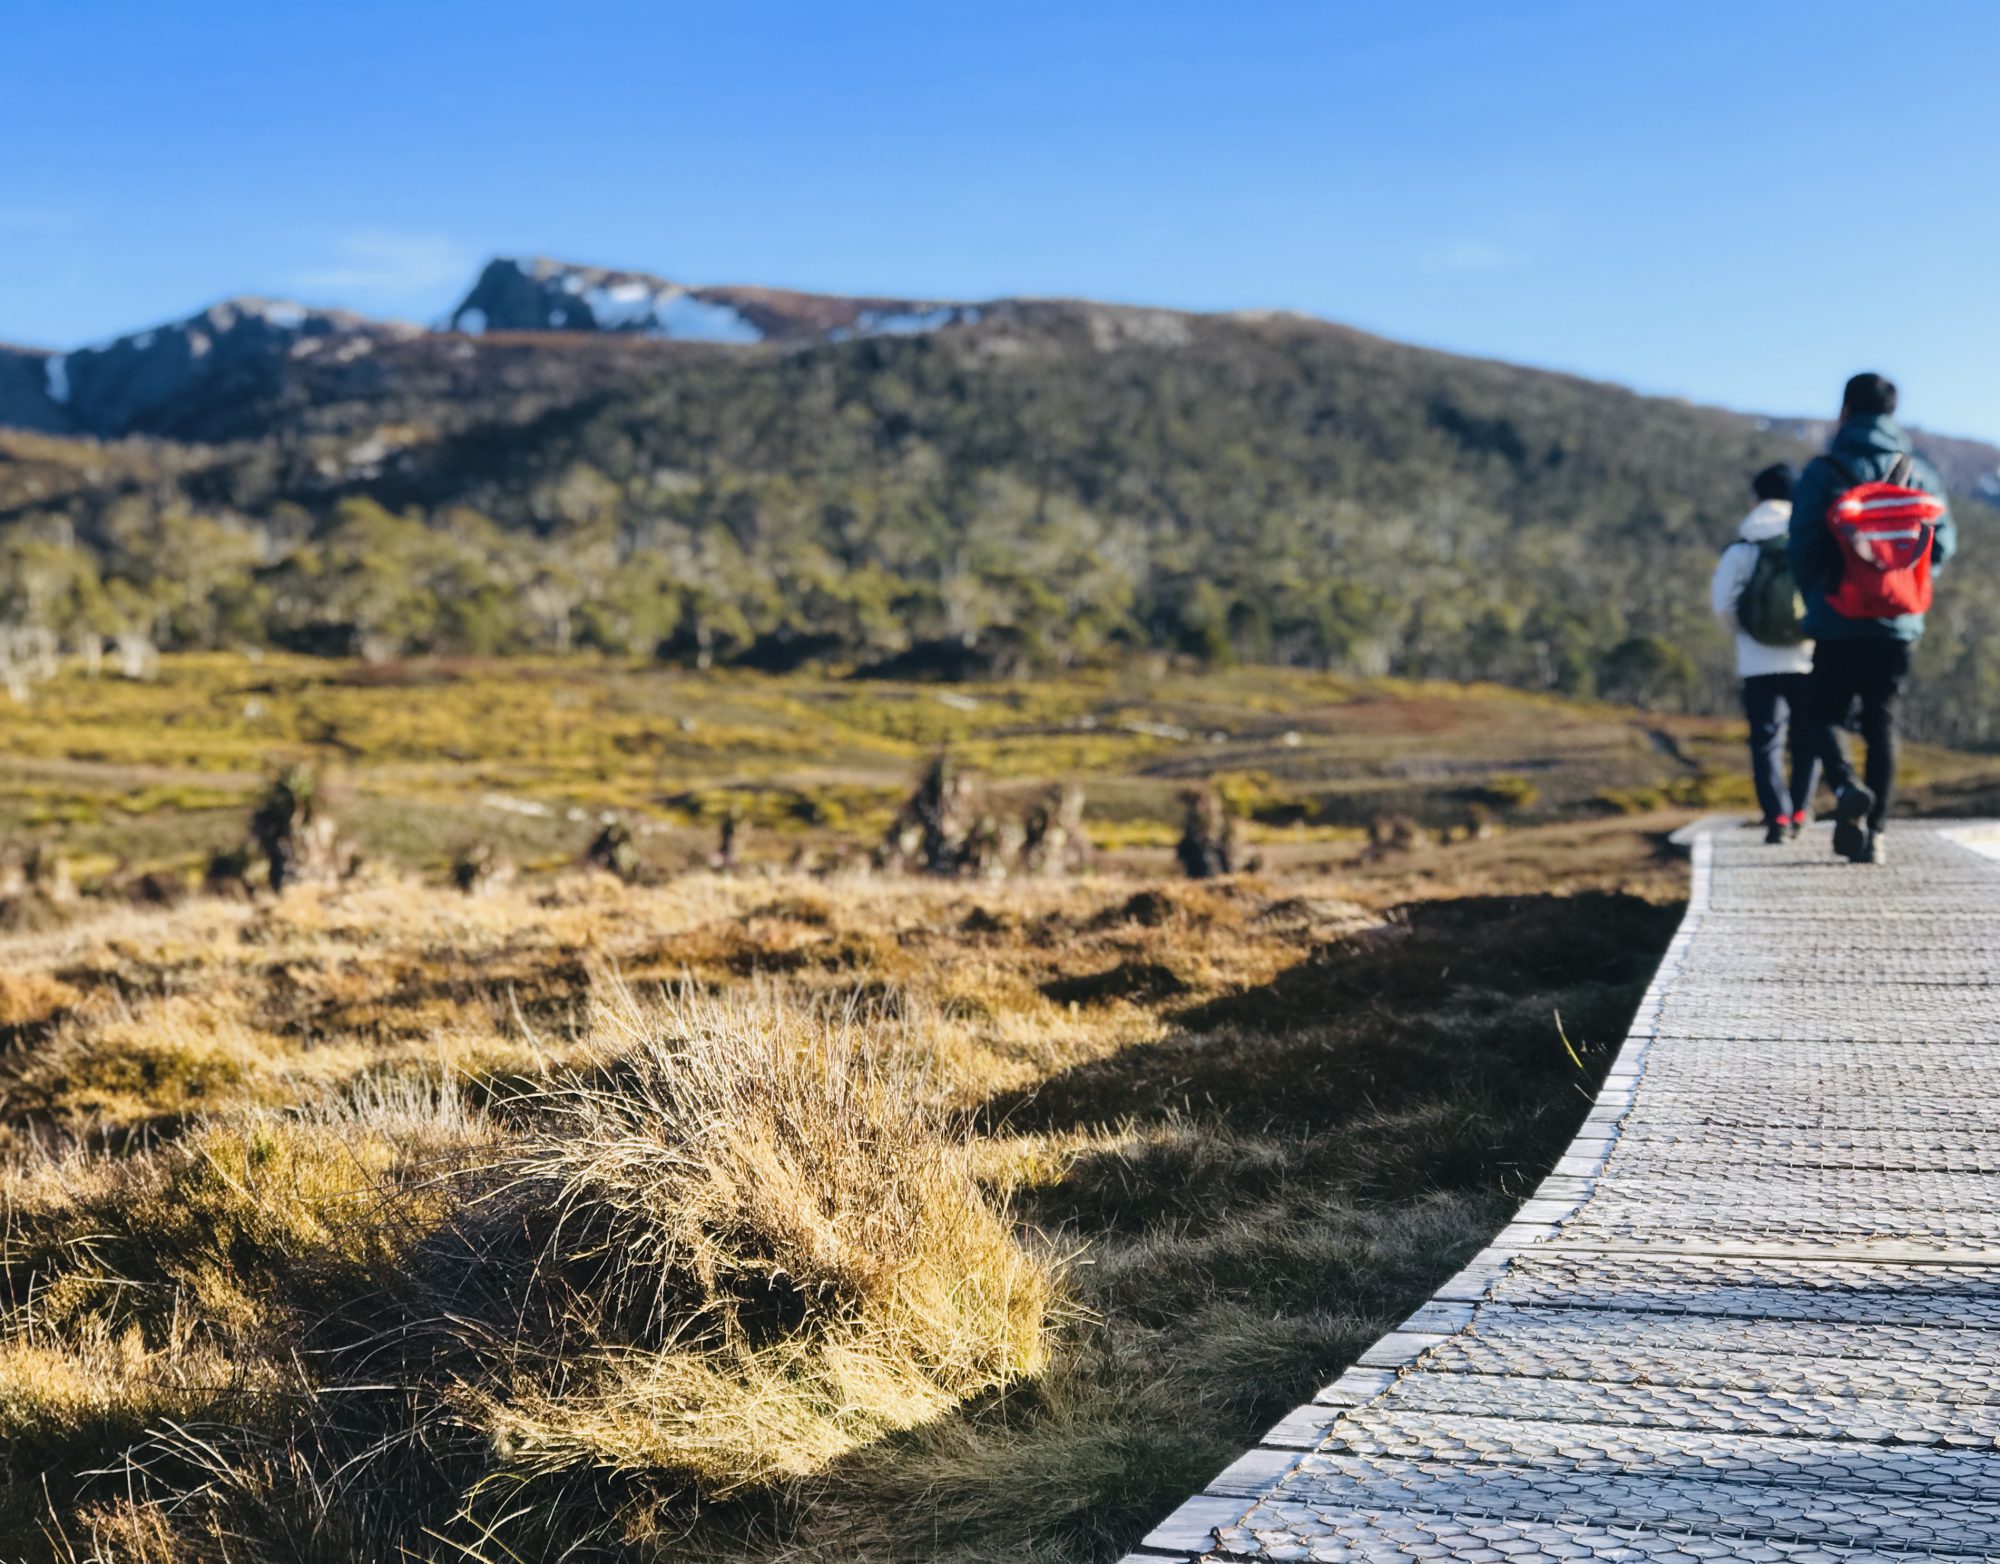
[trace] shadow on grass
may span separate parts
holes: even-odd
[[[984,1128],[997,1135],[1088,1135],[1096,1144],[1018,1200],[1021,1214],[1076,1258],[1070,1274],[1085,1316],[1070,1323],[1044,1379],[856,1452],[830,1466],[785,1514],[739,1512],[687,1538],[691,1558],[899,1561],[1109,1561],[1409,1312],[1488,1241],[1573,1136],[1680,913],[1626,894],[1468,898],[1404,904],[1378,930],[1322,943],[1269,983],[1169,1010],[1170,1034],[988,1104]]]
[[[1165,1038],[1096,1060],[987,1105],[984,1128],[1027,1133],[1189,1115],[1239,1129],[1325,1131],[1369,1114],[1404,1114],[1421,1105],[1518,1106],[1595,1083],[1680,916],[1679,910],[1614,892],[1573,896],[1478,897],[1409,903],[1392,910],[1384,926],[1319,945],[1269,983],[1168,1012],[1174,1030]],[[1066,981],[1068,989],[1125,991],[1134,986],[1118,971]],[[1555,1026],[1557,1011],[1589,1070],[1581,1077]]]

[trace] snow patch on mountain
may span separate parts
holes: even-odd
[[[468,318],[483,318],[487,331],[592,331],[723,345],[843,341],[872,336],[916,336],[982,320],[983,308],[966,304],[804,294],[782,289],[694,286],[650,273],[592,266],[547,258],[500,257],[489,263],[448,319],[456,326]]]
[[[654,315],[657,323],[652,334],[676,340],[744,344],[762,342],[764,333],[731,305],[707,301],[687,292],[680,292],[655,304]]]
[[[951,306],[936,306],[928,309],[900,311],[863,310],[857,320],[857,329],[861,334],[908,335],[924,334],[959,322],[974,323],[979,318],[977,309],[961,309]]]
[[[764,341],[764,332],[732,305],[709,300],[677,284],[630,275],[595,275],[575,269],[555,274],[532,270],[518,262],[514,265],[544,289],[554,286],[554,298],[544,291],[546,323],[551,328],[628,332],[669,340],[748,344]],[[458,321],[475,318],[485,325],[486,311],[470,304],[460,309]]]
[[[977,306],[935,305],[897,309],[864,309],[858,312],[853,326],[835,328],[827,333],[829,341],[848,341],[859,337],[924,335],[953,325],[974,324],[982,317]]]
[[[644,283],[632,280],[619,281],[584,291],[581,277],[572,274],[563,279],[564,291],[582,295],[597,326],[606,330],[624,330],[643,329],[656,324],[655,307],[658,292]]]
[[[256,321],[276,330],[295,331],[307,325],[311,312],[295,301],[250,295],[230,298],[182,322],[185,328],[205,323],[225,332],[244,321]]]

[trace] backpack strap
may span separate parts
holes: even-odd
[[[1844,558],[1836,544],[1821,565],[1823,580],[1820,584],[1825,592],[1830,593],[1838,589],[1844,575]],[[1858,486],[1858,480],[1845,463],[1828,451],[1820,454],[1817,459],[1825,463],[1837,476],[1845,490]],[[1822,521],[1830,530],[1832,505],[1830,500]]]
[[[1890,468],[1879,481],[1900,487],[1905,485],[1913,468],[1913,455],[1908,452],[1898,453]],[[1828,451],[1818,458],[1825,462],[1851,487],[1859,486],[1859,481],[1847,465]]]

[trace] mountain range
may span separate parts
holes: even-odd
[[[497,338],[501,356],[519,358],[523,333],[569,358],[587,350],[574,343],[552,345],[550,337],[617,337],[621,342],[794,347],[974,325],[988,315],[1019,315],[1026,306],[1010,301],[988,305],[822,295],[755,287],[690,287],[648,274],[539,259],[494,259],[436,330],[259,296],[233,297],[182,319],[68,352],[0,345],[0,426],[105,438],[137,434],[221,440],[265,432],[302,408],[367,398],[371,389],[424,362],[437,338]],[[458,356],[482,361],[496,353],[483,341]],[[380,353],[389,367],[356,371],[351,367]],[[628,371],[645,361],[623,356],[612,361]],[[265,407],[262,425],[246,410]]]
[[[1131,649],[1521,685],[1682,708],[1721,708],[1733,699],[1725,633],[1706,612],[1705,578],[1748,503],[1747,475],[1771,460],[1803,461],[1825,438],[1824,423],[1730,412],[1546,371],[1420,349],[1294,313],[1200,314],[1069,300],[916,300],[684,285],[638,271],[502,258],[430,329],[265,298],[235,298],[179,321],[71,352],[0,348],[0,649],[94,635],[136,637],[165,648],[254,643],[363,655],[580,649],[780,667],[808,659],[924,676],[997,675]],[[1962,509],[1968,548],[1940,595],[1912,713],[1916,730],[1970,744],[2000,735],[2000,571],[1982,548],[1982,521],[2000,491],[2000,447],[1924,434]]]
[[[518,350],[514,337],[579,336],[740,347],[804,348],[884,335],[918,335],[981,324],[1020,327],[1069,308],[1091,313],[1099,339],[1149,330],[1170,339],[1177,331],[1175,313],[1009,299],[976,303],[817,294],[748,286],[694,287],[651,274],[537,258],[492,260],[436,329],[260,296],[234,297],[180,320],[69,352],[0,345],[0,426],[105,438],[133,434],[222,439],[269,431],[244,422],[246,404],[265,403],[270,424],[284,421],[280,412],[366,399],[370,388],[426,358],[408,345],[442,336],[499,337]],[[1920,430],[1922,447],[1955,491],[2000,502],[2000,445]],[[1830,419],[1744,415],[1758,425],[1816,445],[1831,431]],[[390,349],[382,373],[334,374],[382,349]],[[624,359],[626,373],[644,361]]]

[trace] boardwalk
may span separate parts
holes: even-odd
[[[2000,870],[1976,832],[1899,826],[1886,869],[1829,861],[1824,827],[1790,849],[1738,830],[1697,844],[1689,911],[1578,1140],[1498,1241],[1405,1324],[1153,1533],[1133,1560],[1735,1560],[1862,1564],[1908,1559],[2000,1559]]]

